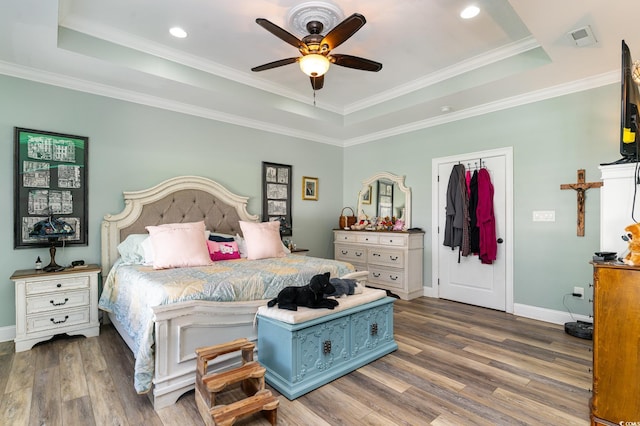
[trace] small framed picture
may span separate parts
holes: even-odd
[[[302,200],[311,200],[318,201],[318,178],[310,177],[303,176],[302,181]]]
[[[372,187],[370,184],[365,192],[363,192],[361,196],[362,204],[371,204]]]

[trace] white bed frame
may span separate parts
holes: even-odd
[[[259,307],[266,304],[267,300],[245,302],[221,302],[193,301],[154,307],[155,335],[155,370],[152,389],[149,396],[156,410],[174,404],[182,394],[194,388],[196,363],[195,348],[231,341],[240,337],[245,337],[252,341],[258,340],[254,318]],[[166,223],[204,221],[208,230],[234,235],[241,232],[238,221],[259,221],[259,216],[247,213],[247,197],[234,194],[215,181],[198,176],[184,176],[170,179],[149,189],[132,192],[124,192],[125,207],[122,212],[114,215],[106,215],[102,223],[102,270],[104,279],[119,256],[116,246],[130,234],[146,232],[144,226]],[[212,370],[224,370],[238,362],[229,356],[216,358],[215,363],[211,362]],[[132,343],[119,322],[109,315],[110,320],[131,349]],[[368,275],[367,271],[353,273],[343,277],[364,281]]]

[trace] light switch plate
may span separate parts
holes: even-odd
[[[555,211],[553,210],[549,210],[547,211],[533,211],[533,221],[536,222],[555,222]]]

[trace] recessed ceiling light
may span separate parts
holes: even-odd
[[[471,5],[462,10],[460,14],[460,17],[464,19],[470,19],[478,15],[480,11],[480,8],[474,5]]]
[[[179,27],[171,27],[169,31],[171,35],[172,35],[177,38],[185,38],[188,36],[187,35],[186,31]]]

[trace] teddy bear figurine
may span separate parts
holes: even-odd
[[[628,244],[628,253],[623,260],[626,265],[636,266],[640,265],[640,224],[635,223],[630,225],[625,228],[625,232],[627,232],[629,237]]]
[[[368,218],[366,214],[363,212],[359,214],[357,223],[353,225],[351,225],[351,229],[354,230],[364,230],[369,224]],[[639,240],[637,241],[640,241],[640,237]]]

